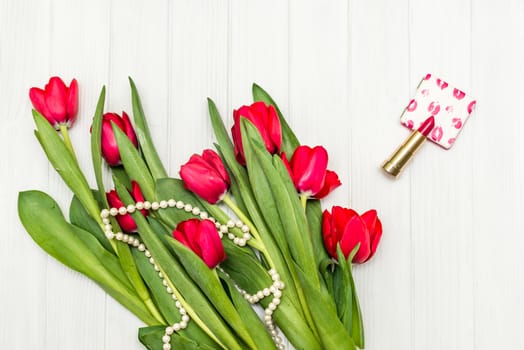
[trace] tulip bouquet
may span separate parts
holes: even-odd
[[[91,127],[91,149],[96,188],[91,188],[77,161],[67,130],[76,119],[78,88],[74,79],[68,88],[59,77],[53,77],[44,89],[32,88],[30,92],[36,129],[35,134],[50,162],[74,194],[67,220],[53,199],[41,191],[20,192],[18,204],[20,219],[31,237],[48,253],[67,266],[86,275],[147,325],[139,330],[139,339],[149,349],[282,349],[284,335],[295,349],[355,349],[364,347],[363,323],[352,275],[352,263],[364,263],[374,255],[383,229],[374,209],[360,215],[353,210],[337,206],[323,212],[319,201],[341,184],[335,171],[328,170],[328,155],[324,147],[300,145],[272,98],[259,86],[253,85],[254,104],[236,109],[230,138],[213,100],[208,100],[210,118],[216,137],[215,150],[207,149],[193,156],[180,167],[180,179],[169,177],[155,149],[136,87],[130,78],[134,124],[126,114],[104,113],[105,87],[101,92]],[[104,171],[112,174],[111,191],[104,180]]]

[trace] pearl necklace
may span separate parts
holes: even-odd
[[[163,350],[171,350],[171,335],[186,328],[190,319],[185,309],[175,294],[174,288],[162,273],[151,254],[144,244],[137,238],[121,232],[115,233],[110,222],[110,216],[133,214],[137,210],[156,210],[168,208],[176,208],[187,212],[199,217],[203,220],[207,219],[214,222],[220,237],[223,238],[224,235],[233,242],[236,246],[244,247],[251,237],[248,226],[238,219],[236,222],[230,220],[225,224],[221,224],[214,218],[209,216],[207,212],[200,210],[199,208],[174,199],[171,199],[158,202],[151,202],[147,201],[130,204],[126,207],[103,209],[100,214],[104,227],[105,236],[110,240],[114,239],[126,243],[144,253],[162,281],[167,293],[171,295],[179,312],[181,317],[180,321],[166,327],[164,335],[162,338],[163,346]],[[272,316],[280,303],[284,284],[280,279],[279,275],[273,268],[268,271],[273,281],[272,285],[251,295],[241,288],[235,283],[236,287],[246,300],[251,304],[255,304],[264,298],[272,295],[273,299],[264,310],[264,322],[277,348],[283,350],[284,346],[281,338],[274,324]],[[241,238],[228,230],[235,227],[239,228],[243,234]],[[230,278],[230,277],[219,265],[218,267],[221,271]]]

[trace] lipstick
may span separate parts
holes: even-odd
[[[435,125],[434,116],[431,116],[425,120],[418,129],[414,131],[406,140],[393,154],[389,159],[385,161],[382,167],[385,172],[397,178],[403,169],[426,140],[427,137],[433,129]]]

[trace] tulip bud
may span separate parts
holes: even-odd
[[[295,151],[289,163],[283,153],[282,158],[289,172],[295,186],[297,190],[300,194],[305,196],[319,199],[324,197],[336,188],[341,184],[337,174],[333,171],[327,170],[328,156],[327,151],[321,146],[311,147],[301,145]]]
[[[256,102],[249,106],[243,106],[233,112],[234,124],[231,130],[234,144],[235,155],[239,163],[245,166],[245,157],[242,142],[240,121],[240,117],[248,119],[258,130],[262,138],[269,153],[273,154],[280,153],[282,142],[282,134],[281,125],[276,110],[272,105],[268,106],[263,102]]]
[[[222,161],[218,154],[212,150],[206,148],[201,156],[196,154],[192,155],[188,162],[181,167],[179,172],[186,188],[208,202],[214,204],[221,200],[228,190],[230,185],[230,179]]]
[[[61,125],[65,125],[69,128],[74,123],[78,109],[78,87],[76,79],[72,80],[68,88],[61,78],[55,76],[50,78],[48,83],[43,90],[39,88],[33,87],[29,90],[29,96],[34,108],[47,119],[54,128],[58,130]]]
[[[191,250],[200,257],[209,268],[213,268],[226,259],[225,251],[221,240],[215,225],[212,221],[208,220],[190,219],[179,223],[173,233],[173,237]]]
[[[360,243],[359,249],[353,257],[352,262],[357,263],[363,263],[369,260],[375,253],[382,234],[382,226],[375,210],[370,210],[360,216],[354,210],[343,208],[338,206],[334,206],[331,213],[324,211],[322,227],[324,242],[327,252],[335,259],[337,259],[337,245],[338,243],[346,259],[355,247]]]
[[[114,133],[113,127],[113,123],[123,131],[131,141],[135,147],[138,147],[137,138],[135,132],[128,116],[125,112],[122,112],[122,117],[115,113],[105,113],[102,119],[101,142],[101,150],[104,158],[110,166],[116,166],[121,164],[120,154]]]
[[[137,226],[130,214],[126,214],[124,215],[117,215],[116,218],[119,224],[123,231],[128,232],[136,232]],[[110,206],[118,209],[119,208],[125,206],[115,190],[111,190],[110,192],[106,193],[106,197]],[[130,193],[135,202],[144,202],[145,199],[137,182],[132,181],[132,189]],[[142,215],[147,216],[147,210],[141,210]]]

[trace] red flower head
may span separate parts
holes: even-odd
[[[331,214],[326,210],[323,214],[323,230],[324,244],[328,252],[333,258],[337,259],[337,244],[340,244],[341,249],[346,259],[358,243],[360,243],[359,249],[353,258],[353,263],[363,263],[367,261],[374,255],[380,240],[382,233],[382,226],[375,210],[369,210],[360,216],[354,210],[343,208],[338,206],[334,206]]]
[[[117,215],[116,218],[119,224],[123,231],[128,232],[136,232],[137,226],[130,214],[126,214],[124,215]],[[111,190],[110,192],[106,193],[106,197],[110,206],[118,209],[119,208],[124,206],[124,204],[120,198],[115,190]],[[132,181],[132,189],[130,193],[133,198],[136,202],[144,202],[145,199],[138,184],[134,181]],[[148,212],[146,210],[141,210],[142,215],[147,216]]]
[[[115,113],[105,113],[102,120],[101,141],[101,147],[102,155],[110,166],[116,166],[122,164],[118,147],[112,126],[112,122],[121,129],[129,138],[135,147],[138,147],[137,138],[135,132],[128,116],[125,112],[122,112],[122,117]]]
[[[43,90],[39,88],[33,87],[29,90],[29,96],[34,108],[48,120],[51,125],[57,130],[61,124],[69,127],[72,125],[76,117],[78,109],[78,87],[76,79],[72,80],[68,88],[61,78],[55,76],[50,78],[48,83]]]
[[[243,106],[233,112],[234,124],[231,130],[233,139],[236,158],[243,165],[245,165],[245,157],[242,142],[241,134],[240,117],[243,117],[249,120],[258,130],[265,144],[266,148],[271,154],[280,153],[282,142],[282,136],[281,125],[276,110],[272,105],[268,106],[263,102],[256,102],[249,106]]]
[[[289,172],[295,186],[297,190],[300,194],[319,199],[326,196],[341,184],[337,174],[333,171],[327,170],[328,156],[327,151],[321,146],[312,147],[302,145],[296,149],[289,163],[287,162],[285,154],[281,156]]]
[[[200,257],[209,268],[213,268],[226,259],[226,255],[224,250],[223,245],[215,225],[212,221],[208,220],[190,219],[179,223],[173,233],[173,237],[181,243],[192,250],[196,254]]]
[[[218,154],[212,150],[206,148],[201,156],[196,154],[192,155],[188,162],[181,167],[179,172],[185,187],[199,196],[208,202],[214,204],[221,200],[228,190],[230,185],[230,179],[222,161]]]

